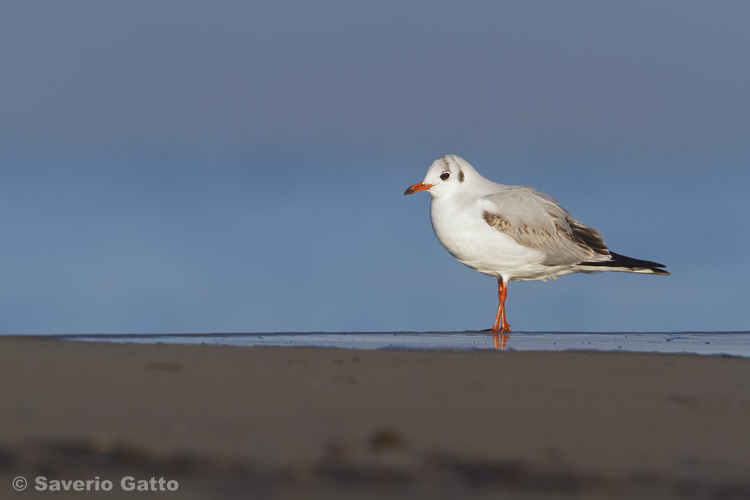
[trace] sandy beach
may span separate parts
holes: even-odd
[[[2,498],[77,498],[86,493],[38,491],[36,480],[112,480],[113,491],[90,493],[99,498],[505,498],[750,498],[750,360],[725,356],[584,352],[515,352],[371,351],[336,349],[115,344],[55,341],[29,338],[1,338],[0,369],[4,383],[0,420],[0,491]],[[147,480],[160,477],[180,483],[178,492],[127,492],[120,488],[124,476]],[[14,492],[10,483],[19,475],[29,481],[25,492]]]

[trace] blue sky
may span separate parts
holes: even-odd
[[[421,180],[431,161],[446,153],[460,154],[490,179],[507,184],[529,184],[557,198],[579,220],[599,229],[615,252],[667,264],[672,276],[666,278],[615,273],[566,276],[555,282],[510,284],[508,318],[516,330],[612,331],[745,330],[749,246],[750,86],[750,5],[744,2],[377,2],[200,2],[186,1],[101,3],[93,1],[5,3],[0,10],[0,59],[4,62],[0,101],[0,223],[3,228],[0,333],[414,330],[464,330],[490,327],[496,306],[495,281],[458,264],[438,243],[429,224],[429,195],[402,196],[404,188]]]

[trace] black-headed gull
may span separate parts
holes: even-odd
[[[408,188],[405,195],[427,190],[431,196],[431,219],[434,232],[445,249],[460,262],[477,271],[497,279],[499,304],[492,332],[510,333],[510,325],[506,322],[505,305],[508,282],[513,281],[546,280],[573,273],[594,273],[604,271],[613,271],[663,275],[669,275],[662,264],[631,258],[609,251],[600,232],[577,221],[550,196],[537,192],[533,187],[501,185],[485,179],[466,161],[456,155],[446,155],[432,163],[423,181]]]

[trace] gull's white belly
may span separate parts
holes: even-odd
[[[557,269],[542,264],[546,255],[541,251],[525,247],[519,244],[511,237],[489,226],[483,219],[475,205],[465,207],[445,206],[441,203],[432,203],[431,216],[434,232],[447,251],[463,264],[484,274],[507,281],[514,280],[532,280],[545,279],[561,274]]]

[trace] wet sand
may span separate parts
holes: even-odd
[[[63,340],[98,341],[153,344],[158,343],[176,344],[225,345],[249,347],[314,347],[364,349],[470,350],[492,349],[542,351],[567,351],[571,350],[711,354],[715,355],[726,354],[750,358],[750,332],[607,332],[591,333],[569,332],[515,332],[511,335],[491,335],[486,332],[465,331],[461,332],[355,332],[334,333],[322,332],[259,333],[168,334],[164,335],[147,334],[137,335],[74,335],[52,336],[48,338]]]
[[[80,498],[81,493],[58,494],[34,491],[34,477],[113,480],[114,491],[95,494],[103,498],[469,498],[750,498],[750,360],[725,356],[587,352],[521,352],[377,351],[301,348],[117,344],[0,338],[0,369],[4,386],[0,417],[0,497]],[[179,494],[136,494],[119,490],[120,478],[130,475],[139,478],[162,477],[179,481]],[[32,483],[23,493],[12,492],[11,479],[21,474]]]

